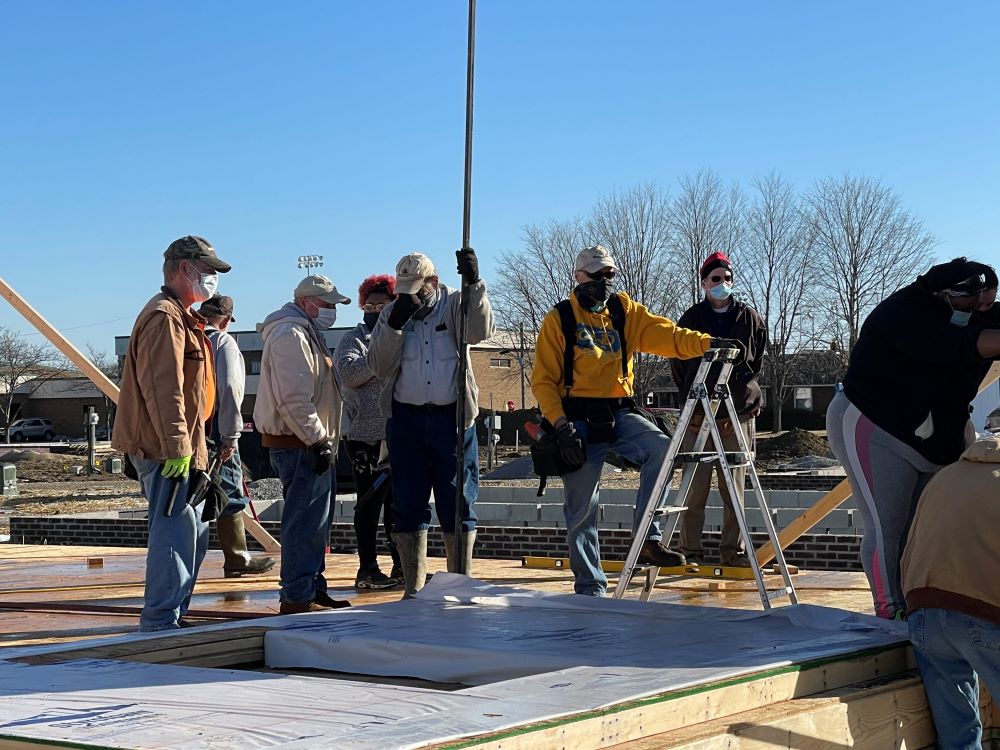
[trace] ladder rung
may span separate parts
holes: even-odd
[[[718,454],[712,451],[704,452],[685,452],[676,454],[674,460],[678,463],[697,463],[715,460],[718,458]],[[726,461],[732,467],[737,467],[751,464],[749,454],[742,452],[725,452]]]
[[[687,506],[668,506],[664,507],[658,508],[654,511],[654,517],[659,516],[663,516],[676,513],[679,513],[687,510]]]

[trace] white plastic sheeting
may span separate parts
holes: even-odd
[[[0,735],[107,747],[200,749],[255,748],[410,748],[575,713],[776,666],[891,644],[904,639],[906,628],[867,616],[807,605],[762,612],[585,598],[498,587],[454,575],[438,574],[415,601],[252,622],[274,628],[266,635],[268,660],[308,649],[310,660],[323,660],[329,668],[371,674],[403,674],[436,680],[473,682],[480,686],[452,692],[350,681],[227,670],[93,660],[39,666],[0,661]],[[3,652],[8,659],[21,654],[63,650],[64,647]],[[246,627],[247,622],[212,629]]]

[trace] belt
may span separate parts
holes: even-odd
[[[420,404],[414,404],[403,402],[393,401],[394,406],[399,406],[409,410],[431,413],[453,410],[456,406],[456,402],[444,405],[430,403]]]

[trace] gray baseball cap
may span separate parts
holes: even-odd
[[[319,298],[326,302],[334,304],[350,304],[351,300],[340,293],[330,279],[321,275],[311,275],[303,279],[297,286],[294,293],[294,298],[307,297]]]

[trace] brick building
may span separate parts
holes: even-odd
[[[28,381],[19,385],[14,391],[12,418],[43,418],[51,420],[57,435],[78,439],[85,434],[83,420],[86,407],[93,407],[99,418],[99,430],[106,430],[114,405],[83,373],[74,372],[48,379]]]

